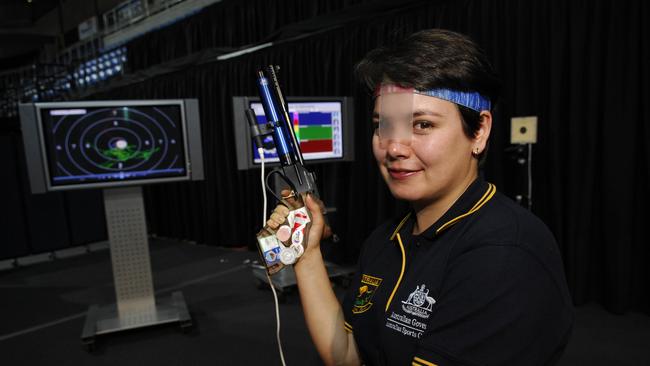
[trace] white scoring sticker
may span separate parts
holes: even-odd
[[[258,241],[263,252],[266,252],[274,249],[280,246],[280,243],[277,238],[273,235],[265,237],[261,238],[258,238]]]

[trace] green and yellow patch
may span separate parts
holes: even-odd
[[[361,280],[359,288],[352,310],[353,313],[356,314],[362,313],[368,310],[373,304],[371,300],[381,283],[383,279],[375,277],[369,275],[363,274]]]

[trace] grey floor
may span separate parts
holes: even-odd
[[[631,313],[624,315],[616,315],[605,311],[601,306],[593,305],[581,306],[576,309],[576,321],[572,337],[568,345],[564,355],[559,365],[563,366],[578,365],[616,365],[645,366],[650,365],[650,316],[637,313]]]
[[[176,325],[160,326],[98,337],[95,351],[90,353],[85,350],[80,340],[86,310],[90,304],[107,304],[114,301],[109,255],[107,250],[0,271],[0,365],[212,365],[250,365],[254,364],[281,365],[275,337],[274,303],[270,290],[259,289],[248,263],[258,257],[254,252],[229,250],[163,240],[152,240],[151,250],[155,287],[159,298],[169,297],[172,291],[182,291],[196,326],[187,335]],[[641,314],[613,315],[594,304],[577,308],[574,333],[560,365],[650,365],[650,317]],[[297,294],[289,292],[283,298],[280,308],[282,323],[282,339],[287,365],[321,365],[319,359],[311,343],[304,321]],[[340,294],[343,289],[335,284],[336,291]]]

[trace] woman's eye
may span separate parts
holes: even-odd
[[[433,127],[433,123],[429,121],[415,121],[413,124],[413,126],[414,130],[421,131],[427,130]]]

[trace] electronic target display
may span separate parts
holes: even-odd
[[[288,102],[288,112],[294,132],[299,143],[305,160],[343,158],[343,136],[341,124],[342,106],[339,101],[323,102]],[[262,104],[258,102],[251,102],[250,107],[255,113],[258,124],[263,125],[267,123]],[[265,161],[274,162],[279,161],[275,147],[269,148],[264,147]],[[253,146],[253,158],[255,163],[261,163],[261,159],[258,154],[257,146]],[[273,145],[272,138],[269,134],[263,142]]]
[[[171,99],[163,100],[67,101],[20,104],[19,109],[25,154],[32,193],[44,193],[50,191],[111,187],[203,179],[203,156],[198,99]]]
[[[31,103],[19,105],[22,132],[32,193],[44,193],[48,191],[94,188],[203,179],[203,161],[198,99],[174,99],[170,100],[87,101]]]
[[[318,162],[350,161],[354,159],[353,146],[353,100],[349,97],[291,97],[287,98],[287,108],[291,127],[298,141],[304,160],[309,163]],[[233,97],[233,104],[235,137],[237,141],[237,163],[240,170],[253,168],[259,166],[261,159],[255,142],[251,140],[248,124],[244,113],[246,109],[252,109],[258,124],[263,127],[267,122],[262,104],[257,97]],[[264,162],[273,164],[279,162],[277,153],[271,134],[263,137]]]
[[[51,186],[85,183],[159,178],[164,177],[186,177],[187,171],[183,139],[184,139],[180,105],[96,107],[78,108],[41,108],[41,126],[47,151],[47,164]]]

